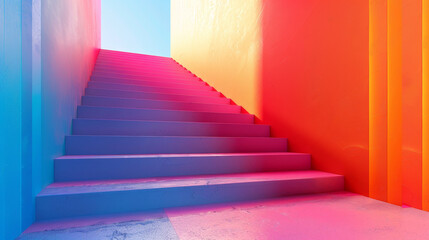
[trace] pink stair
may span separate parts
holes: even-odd
[[[36,220],[43,220],[93,215],[123,213],[175,207],[280,197],[290,195],[340,191],[344,189],[344,176],[312,170],[310,154],[287,152],[287,139],[270,137],[269,125],[254,124],[254,116],[243,112],[241,108],[170,58],[103,50],[98,58],[93,74],[77,111],[77,118],[73,119],[72,134],[65,139],[65,156],[55,159],[55,182],[43,190],[36,198]]]

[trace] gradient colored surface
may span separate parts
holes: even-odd
[[[262,27],[263,35],[261,90],[262,96],[261,121],[273,124],[272,133],[276,136],[289,136],[291,140],[289,145],[292,151],[312,153],[313,168],[345,175],[347,190],[368,195],[368,42],[368,3],[361,1],[342,1],[338,0],[320,1],[316,0],[302,1],[277,1],[263,1],[264,9]]]
[[[429,211],[429,126],[428,122],[429,116],[429,23],[429,0],[422,0],[422,91],[423,89],[422,96],[422,156],[422,178],[423,182],[422,187],[422,199],[423,197],[422,205],[424,210]]]
[[[252,1],[245,15],[240,12],[249,1],[231,3],[220,2],[172,0],[172,57],[233,99],[263,122],[272,126],[273,136],[288,137],[291,151],[308,152],[313,155],[313,168],[346,175],[346,189],[395,204],[427,209],[429,196],[428,157],[429,136],[426,125],[428,113],[427,100],[427,26],[428,1],[390,0],[360,1],[317,0],[295,1]],[[260,51],[255,51],[251,46],[259,46]],[[242,64],[250,59],[251,65]],[[245,57],[236,59],[238,54]],[[236,26],[236,31],[228,30]]]
[[[170,57],[170,0],[102,0],[102,40],[101,45],[103,49],[107,49],[114,50],[137,53],[156,55]]]
[[[1,199],[0,210],[0,239],[14,239],[35,220],[34,206],[35,196],[40,190],[53,181],[53,157],[63,154],[64,135],[71,131],[71,120],[93,66],[97,51],[100,47],[100,1],[75,0],[71,1],[39,1],[24,0],[20,1],[0,1],[0,13],[1,94],[2,98],[0,112],[1,119],[0,192]]]
[[[99,53],[95,66],[78,110],[77,118],[73,120],[73,132],[65,138],[65,156],[55,158],[55,182],[43,189],[36,197],[36,217],[38,221],[107,214],[126,213],[157,209],[270,198],[302,194],[344,191],[344,179],[341,175],[311,170],[310,155],[287,152],[287,139],[270,137],[269,126],[255,124],[253,115],[241,112],[241,107],[235,104],[178,64],[172,58],[104,50]]]
[[[33,225],[17,239],[45,240],[58,239],[70,240],[86,238],[97,239],[184,239],[188,240],[213,239],[232,239],[236,240],[263,239],[312,239],[316,240],[327,239],[366,239],[370,240],[387,239],[397,240],[402,239],[413,239],[420,240],[427,239],[429,219],[429,213],[410,208],[403,208],[351,193],[340,192],[336,193],[292,197],[241,203],[233,203],[184,208],[178,208],[166,209],[155,212],[136,213],[130,214],[41,222]]]
[[[229,98],[233,98],[236,103],[243,106],[248,113],[255,114],[258,110],[260,88],[259,84],[261,49],[261,8],[259,0],[234,1],[220,1],[216,2],[193,0],[184,1],[171,0],[171,45],[172,57],[205,81]]]
[[[24,142],[24,137],[22,132],[23,122],[21,109],[24,109],[23,96],[22,87],[28,83],[24,81],[22,74],[22,50],[21,41],[23,33],[21,27],[22,16],[21,9],[22,1],[9,1],[1,0],[0,5],[0,112],[0,202],[0,239],[11,239],[18,236],[23,229],[21,225],[24,218],[29,216],[22,216],[22,209],[21,204],[23,200],[22,185],[23,179],[21,171],[21,167],[24,161],[21,151],[23,147],[28,147]]]
[[[424,130],[425,126],[424,115],[424,79],[422,74],[425,68],[422,59],[423,54],[422,35],[423,31],[422,20],[422,1],[390,1],[372,1],[370,7],[370,110],[370,196],[385,201],[399,205],[407,205],[421,209],[424,199],[422,194],[426,191],[423,182],[424,171],[422,167],[424,163]]]
[[[347,189],[368,195],[368,81],[368,23],[368,3],[335,1],[252,1],[216,2],[172,0],[172,57],[238,103],[242,104],[245,110],[256,115],[263,122],[271,123],[273,136],[288,136],[295,140],[289,143],[292,151],[313,153],[313,163],[316,168],[347,175],[346,183]]]

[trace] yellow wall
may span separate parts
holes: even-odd
[[[174,59],[229,98],[234,99],[236,104],[243,106],[248,113],[257,114],[258,94],[257,90],[260,69],[261,33],[261,5],[260,0],[211,1],[207,0],[171,0],[171,54]]]

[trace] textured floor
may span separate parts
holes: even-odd
[[[131,239],[194,239],[215,240],[232,239],[236,240],[291,239],[310,239],[314,240],[323,239],[387,239],[391,240],[400,239],[408,240],[429,238],[429,213],[411,208],[403,208],[354,194],[343,192],[336,193],[302,196],[260,201],[184,208],[178,209],[168,209],[164,211],[118,216],[64,220],[56,222],[43,222],[35,224],[28,229],[19,239],[44,240],[59,239],[63,240],[86,239],[110,239],[114,240]]]

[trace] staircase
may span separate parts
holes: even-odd
[[[272,198],[300,194],[308,194],[343,190],[343,176],[311,170],[311,158],[309,154],[287,152],[287,139],[270,137],[270,126],[254,124],[254,116],[241,112],[241,107],[236,105],[170,58],[101,50],[93,74],[77,111],[77,118],[73,119],[72,134],[65,139],[65,156],[55,159],[55,182],[44,189],[36,198],[36,220],[44,220],[104,214],[114,214],[193,205]]]

